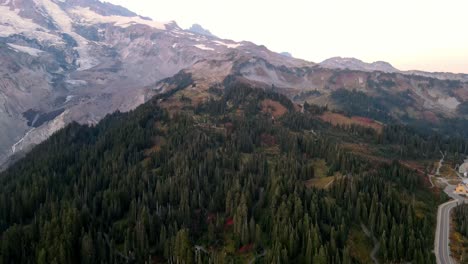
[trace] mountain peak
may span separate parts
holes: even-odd
[[[202,26],[198,24],[194,24],[188,29],[187,30],[189,31],[193,33],[194,33],[210,37],[213,37],[217,38],[217,36],[213,35],[210,31],[202,27]]]
[[[280,54],[284,56],[289,58],[293,58],[292,54],[288,52],[281,52]]]
[[[367,63],[355,58],[349,57],[334,57],[321,62],[320,64],[322,67],[336,69],[345,69],[365,71],[375,71],[390,72],[388,73],[394,72],[398,72],[399,70],[393,67],[390,63],[383,61],[378,61],[371,63]]]

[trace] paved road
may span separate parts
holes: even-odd
[[[463,201],[464,198],[454,193],[455,185],[448,184],[444,191],[448,195],[454,199],[441,205],[440,205],[438,209],[436,234],[434,246],[435,246],[435,251],[436,259],[438,264],[450,264],[455,263],[450,255],[449,241],[450,229],[450,218],[451,210],[456,207],[458,203]]]
[[[437,262],[439,264],[450,264],[454,263],[450,255],[449,243],[450,221],[450,213],[453,208],[457,206],[457,200],[453,200],[439,206],[438,215],[437,228],[435,242],[435,250]]]

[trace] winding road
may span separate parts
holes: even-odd
[[[452,200],[449,201],[443,204],[438,207],[437,224],[434,245],[434,250],[436,257],[437,264],[449,264],[456,263],[450,255],[450,232],[451,212],[457,205],[465,200],[465,198],[455,193],[456,186],[449,183],[447,179],[438,178],[438,180],[446,184],[444,191]],[[445,158],[445,154],[441,152],[442,157],[440,161],[437,169],[435,174],[440,177],[440,170],[443,164]],[[459,174],[456,174],[461,178]]]
[[[450,184],[445,180],[441,180],[446,183],[447,183],[447,187],[443,191],[454,200],[452,200],[441,205],[438,208],[436,232],[434,246],[434,250],[436,257],[437,264],[449,264],[456,263],[450,255],[450,250],[449,246],[450,240],[450,222],[451,210],[454,208],[465,199],[461,196],[454,193],[456,186]]]
[[[458,200],[453,200],[443,204],[439,207],[438,214],[437,228],[436,232],[435,245],[435,251],[437,262],[439,264],[450,264],[454,263],[450,255],[449,241],[450,227],[450,214],[452,209],[457,206]]]

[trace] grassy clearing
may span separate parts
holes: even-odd
[[[266,155],[268,156],[272,156],[274,157],[278,155],[279,155],[280,151],[280,150],[279,146],[275,145],[276,146],[268,147],[263,148],[262,152]]]
[[[370,254],[372,250],[373,246],[372,240],[364,234],[361,229],[357,227],[353,227],[350,232],[348,239],[346,243],[351,257],[360,263],[370,264],[373,263],[370,257]]]
[[[306,181],[305,184],[307,188],[312,188],[312,187],[320,189],[325,189],[335,178],[335,176],[329,176],[331,177],[316,178]]]
[[[449,165],[444,164],[441,168],[440,171],[441,175],[447,178],[458,178],[458,174],[457,176],[455,169],[454,171]]]
[[[314,169],[314,177],[317,178],[322,178],[327,177],[328,171],[329,169],[327,165],[325,160],[322,159],[312,160],[312,166]]]
[[[378,132],[379,133],[381,133],[383,129],[383,125],[380,123],[368,118],[360,117],[348,117],[341,114],[329,112],[325,112],[322,116],[319,117],[324,121],[330,123],[335,126],[340,125],[348,126],[353,125],[358,125],[364,127],[371,128]]]
[[[321,159],[318,159],[311,161],[311,166],[313,167],[314,173],[313,178],[305,182],[306,188],[310,188],[314,187],[319,189],[323,189],[327,188],[330,184],[330,183],[334,181],[336,175],[332,176],[328,176],[328,173],[329,169],[327,165],[325,160]]]
[[[448,180],[448,183],[452,185],[457,185],[462,182],[460,181],[462,180],[456,179],[452,179],[454,180]]]

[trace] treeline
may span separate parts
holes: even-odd
[[[456,245],[451,245],[452,251],[455,255],[454,258],[460,263],[468,263],[468,251],[466,245],[468,238],[468,204],[463,203],[454,208],[453,213],[453,217],[455,224],[456,231],[460,233],[462,237],[459,239],[462,241],[457,241]]]
[[[340,89],[332,92],[331,98],[340,106],[343,111],[352,115],[366,117],[370,118],[386,123],[394,122],[395,119],[392,117],[386,103],[379,98],[374,98],[369,96],[363,92],[354,90],[350,91],[345,89]]]
[[[456,223],[457,231],[464,236],[468,238],[468,204],[464,203],[454,208],[454,218]]]
[[[278,101],[290,110],[292,105],[284,96],[245,87],[235,87],[226,91],[221,100],[207,102],[196,110],[199,115],[177,114],[171,117],[153,100],[129,113],[117,113],[106,118],[96,128],[73,124],[57,133],[0,176],[0,262],[6,263],[239,263],[245,260],[246,253],[260,263],[361,263],[351,250],[350,231],[364,223],[381,242],[379,257],[387,262],[433,263],[434,205],[438,200],[422,188],[422,178],[397,164],[377,164],[346,152],[335,139],[302,131],[298,127],[321,129],[322,123],[307,118],[290,122],[273,120],[259,111],[259,103],[265,98]],[[325,159],[329,175],[340,175],[329,191],[306,187],[305,181],[315,178],[314,159]],[[237,109],[245,109],[244,114],[239,114]]]
[[[216,100],[211,97],[209,101],[199,105],[196,110],[196,113],[208,113],[214,115],[223,115],[232,112],[233,109],[237,110],[239,109],[245,111],[245,114],[249,116],[257,114],[261,109],[260,102],[266,99],[277,101],[290,111],[294,111],[294,104],[285,96],[275,92],[266,90],[252,88],[246,84],[234,82],[229,84],[225,90],[220,100]],[[210,91],[217,91],[213,87]]]
[[[391,126],[384,132],[388,134],[383,139],[388,140],[383,144],[392,143],[399,143],[408,142],[413,143],[418,147],[422,142],[418,137],[423,136],[429,144],[438,147],[446,147],[445,150],[451,152],[459,151],[466,154],[467,152],[468,122],[466,117],[450,118],[440,118],[439,123],[411,118],[406,115],[400,117],[400,121],[393,116],[391,109],[396,106],[402,107],[411,106],[414,102],[408,92],[401,92],[396,96],[389,93],[384,89],[378,89],[383,95],[376,97],[372,97],[362,92],[354,90],[339,89],[332,93],[331,97],[344,113],[351,116],[359,116],[371,118]],[[467,103],[463,103],[458,106],[457,111],[460,115],[465,115]],[[403,150],[408,152],[408,157],[415,157],[419,154],[410,153],[411,149]],[[461,141],[463,141],[461,146],[454,146]],[[402,131],[395,131],[400,128]],[[392,138],[393,141],[387,141]],[[394,141],[395,139],[399,139],[399,141]]]
[[[397,124],[391,124],[383,125],[383,129],[379,132],[371,128],[365,127],[358,125],[343,125],[333,126],[318,119],[317,116],[323,113],[320,108],[314,108],[313,112],[305,111],[305,113],[293,112],[287,113],[281,120],[284,126],[296,131],[309,130],[316,130],[324,132],[339,134],[343,140],[353,142],[362,142],[376,146],[390,149],[387,154],[392,158],[397,159],[441,159],[441,153],[450,154],[451,159],[458,164],[468,155],[468,140],[460,137],[443,136],[438,133],[429,131],[422,133],[413,127]]]

